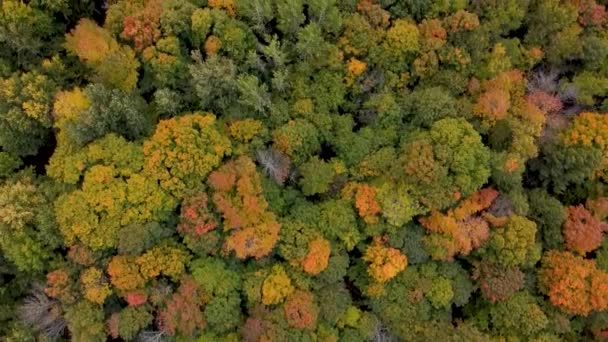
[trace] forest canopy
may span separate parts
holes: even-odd
[[[303,341],[600,341],[608,339],[608,133],[608,0],[5,0],[0,2],[0,341],[280,342]]]

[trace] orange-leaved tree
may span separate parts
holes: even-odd
[[[277,221],[275,216],[268,208],[268,204],[262,194],[261,180],[253,162],[249,157],[242,156],[226,163],[217,170],[210,174],[207,182],[213,191],[212,199],[218,211],[222,214],[225,231],[230,231],[231,235],[226,238],[225,247],[228,251],[234,251],[239,259],[250,257],[260,258],[269,254],[278,240],[280,225]]]
[[[608,309],[608,273],[602,271],[597,268],[595,260],[584,259],[569,252],[563,251],[550,250],[543,255],[541,267],[538,272],[539,287],[542,292],[548,295],[551,303],[557,306],[567,313],[586,316],[593,311],[602,311]]]

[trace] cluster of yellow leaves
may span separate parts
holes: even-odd
[[[112,292],[107,282],[104,278],[103,272],[95,267],[90,267],[83,271],[80,277],[80,281],[83,288],[83,293],[85,298],[93,303],[102,304],[104,303],[106,298],[112,294]]]
[[[61,126],[60,122],[73,120],[78,118],[79,114],[90,107],[91,103],[84,93],[81,88],[77,87],[70,91],[61,91],[56,94],[53,110],[58,127]]]
[[[223,217],[225,231],[231,231],[231,235],[227,237],[225,246],[227,250],[235,252],[237,257],[243,259],[249,257],[261,258],[269,253],[277,242],[280,228],[275,216],[272,212],[268,211],[268,204],[262,194],[261,180],[253,162],[249,157],[242,156],[237,159],[228,162],[209,176],[208,183],[214,191],[212,198],[216,207]]]
[[[175,280],[179,279],[181,275],[185,272],[185,267],[190,259],[190,255],[183,250],[166,244],[162,244],[156,246],[139,256],[121,255],[114,256],[108,265],[107,271],[110,276],[111,284],[120,290],[129,291],[143,287],[147,280],[157,277],[161,275],[170,277]]]
[[[185,190],[196,189],[210,172],[221,163],[223,157],[231,152],[231,146],[228,138],[220,134],[216,128],[214,115],[209,114],[203,115],[195,113],[158,122],[154,135],[148,140],[144,142],[143,149],[145,157],[144,171],[150,176],[158,180],[163,188],[179,197],[183,197]]]
[[[585,112],[578,115],[574,120],[571,127],[562,134],[562,139],[565,144],[569,146],[573,145],[599,148],[602,152],[602,162],[598,173],[604,174],[608,168],[608,115],[604,114],[588,112]]]
[[[291,280],[281,265],[274,265],[270,274],[266,277],[262,284],[262,303],[265,305],[271,305],[280,303],[295,290],[291,282]]]
[[[331,247],[329,241],[322,238],[317,238],[309,242],[308,251],[307,255],[301,262],[304,271],[309,274],[316,275],[323,271],[323,270],[327,268],[331,251]]]
[[[248,142],[250,141],[264,130],[264,126],[262,122],[258,120],[247,118],[248,119],[238,120],[230,123],[228,127],[228,131],[231,137],[237,140],[244,142]]]
[[[348,86],[352,85],[357,78],[364,73],[367,67],[367,63],[366,63],[355,58],[351,58],[347,63],[346,68],[347,74],[345,77],[346,85]]]
[[[407,267],[407,257],[397,249],[384,246],[379,239],[374,239],[374,243],[368,247],[362,259],[363,260],[370,263],[368,270],[368,272],[378,283],[383,283],[393,278]]]
[[[128,291],[143,287],[146,281],[146,280],[140,272],[139,270],[139,266],[136,262],[136,256],[118,255],[112,258],[107,267],[107,272],[110,276],[110,280],[113,286],[120,290]]]
[[[57,220],[60,229],[67,243],[71,244],[79,240],[88,247],[98,250],[115,246],[118,231],[120,227],[135,223],[154,221],[162,219],[175,204],[175,200],[159,189],[155,181],[140,174],[134,174],[125,181],[120,171],[112,166],[94,165],[86,174],[81,189],[60,196],[56,202],[55,209]]]
[[[186,252],[184,250],[166,245],[157,245],[140,256],[136,260],[137,265],[140,267],[140,272],[145,278],[149,279],[157,277],[161,275],[168,276],[175,280],[177,280],[185,271],[185,267],[190,259],[190,255]]]
[[[52,91],[55,85],[48,76],[35,72],[28,72],[20,75],[11,77],[4,79],[0,79],[0,100],[20,109],[25,116],[34,120],[46,127],[50,127],[52,122],[50,113],[52,102]],[[8,110],[13,111],[13,109]]]

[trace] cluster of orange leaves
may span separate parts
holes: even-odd
[[[594,260],[584,259],[569,252],[552,250],[545,253],[538,276],[540,287],[549,297],[552,304],[559,307],[567,313],[586,316],[593,311],[600,311],[608,309],[608,273],[598,269]]]
[[[56,298],[63,302],[69,303],[74,301],[76,297],[72,287],[73,282],[70,278],[70,275],[67,269],[58,269],[47,274],[47,285],[44,291],[49,297]]]
[[[225,10],[228,14],[229,15],[233,17],[236,15],[236,4],[234,0],[208,0],[208,3],[209,7],[214,8],[221,9]]]
[[[499,194],[497,191],[491,188],[485,188],[475,193],[461,202],[458,207],[443,214],[435,210],[432,211],[430,216],[426,217],[420,219],[420,223],[427,229],[430,234],[425,237],[425,242],[439,249],[440,252],[432,253],[433,258],[446,261],[452,260],[456,254],[467,255],[473,250],[489,239],[490,235],[488,222],[483,218],[479,216],[473,216],[489,207]]]
[[[567,218],[563,226],[563,233],[566,245],[569,250],[579,253],[583,255],[596,249],[602,244],[604,232],[608,230],[608,225],[594,215],[581,204],[576,206],[571,206],[567,208]]]
[[[375,238],[373,244],[368,247],[362,259],[363,260],[370,263],[368,271],[372,278],[378,282],[383,283],[393,278],[407,267],[407,257],[397,249],[385,246],[379,238]]]
[[[304,259],[301,262],[302,267],[305,272],[309,274],[316,275],[326,269],[328,265],[331,252],[331,247],[329,241],[322,238],[317,238],[309,242],[308,248],[308,252]]]
[[[373,223],[378,222],[378,215],[381,211],[381,207],[377,201],[377,190],[373,187],[366,184],[361,184],[363,185],[358,186],[355,195],[355,206],[357,209],[359,214],[363,219],[367,223]]]
[[[235,252],[237,257],[243,259],[250,257],[260,258],[270,253],[278,239],[280,227],[274,214],[268,210],[268,204],[262,195],[261,180],[254,163],[249,157],[242,156],[237,159],[228,162],[209,175],[208,182],[214,192],[212,198],[217,209],[223,216],[224,230],[232,232],[226,240],[225,246],[227,250]]]
[[[473,110],[474,114],[482,118],[485,122],[491,126],[498,121],[505,119],[508,115],[511,108],[519,97],[523,96],[524,82],[524,78],[521,71],[514,69],[499,74],[493,78],[484,82],[479,86],[482,92],[478,98]]]
[[[136,13],[125,17],[123,21],[123,26],[124,28],[121,34],[123,38],[132,40],[136,51],[141,51],[145,48],[154,44],[161,37],[160,24],[160,20],[162,9],[162,0],[152,0],[147,2],[145,7]]]

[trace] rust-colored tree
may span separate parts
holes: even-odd
[[[302,329],[313,330],[316,326],[318,313],[318,309],[315,303],[313,294],[305,291],[297,290],[289,296],[283,306],[286,319],[289,325],[298,329]]]
[[[557,306],[567,313],[586,316],[593,311],[600,311],[608,309],[608,273],[598,269],[594,260],[584,259],[569,252],[552,250],[545,253],[542,259],[542,265],[538,273],[539,287],[542,292],[548,295],[552,304]]]
[[[501,301],[505,300],[524,287],[524,274],[518,267],[505,267],[486,262],[476,263],[472,276],[473,280],[476,280],[483,296],[492,302]]]
[[[608,225],[601,221],[582,205],[572,206],[567,208],[567,217],[563,227],[563,233],[567,248],[572,251],[579,253],[583,255],[600,247],[603,240],[603,234],[608,229]]]
[[[179,289],[171,296],[166,308],[159,313],[157,317],[157,321],[162,331],[171,336],[178,334],[188,337],[193,336],[197,329],[201,329],[205,327],[205,323],[203,311],[204,301],[204,297],[202,292],[193,279],[189,278],[182,279]]]
[[[225,247],[228,251],[234,251],[239,259],[244,259],[250,257],[260,258],[270,253],[278,239],[280,227],[274,214],[268,210],[268,204],[262,194],[261,180],[253,162],[249,157],[242,156],[235,160],[229,161],[209,176],[208,182],[213,191],[212,199],[218,211],[223,215],[224,230],[232,232],[226,240]]]

